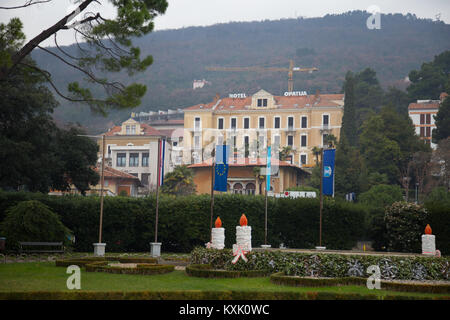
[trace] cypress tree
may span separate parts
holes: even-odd
[[[341,135],[345,136],[348,142],[351,146],[355,146],[358,142],[357,131],[356,114],[355,105],[355,96],[354,92],[355,80],[353,74],[349,71],[346,75],[344,87],[345,98],[344,101],[344,113],[342,123],[341,131]]]

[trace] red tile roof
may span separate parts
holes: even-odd
[[[319,94],[318,96],[314,95],[298,96],[274,96],[275,104],[279,109],[290,109],[310,107],[333,106],[339,106],[343,104],[344,94]],[[222,111],[245,110],[246,106],[250,106],[252,101],[252,96],[244,98],[231,98],[227,97],[207,104],[200,104],[186,108],[185,111],[196,110],[210,110],[214,108],[215,111]],[[343,103],[338,103],[334,100],[341,100]]]
[[[104,170],[104,177],[107,178],[113,178],[128,179],[137,180],[139,181],[138,177],[135,176],[128,173],[124,172],[121,171],[108,166],[106,166]],[[101,172],[101,167],[95,167],[94,169],[100,176]]]
[[[144,133],[144,136],[165,136],[163,133],[147,124],[141,122],[140,126]],[[114,126],[114,127],[109,130],[109,131],[104,134],[107,136],[114,136],[119,135],[122,129],[122,126]],[[135,135],[138,136],[142,136],[139,134]],[[131,135],[126,135],[129,136]]]
[[[438,109],[440,104],[438,103],[410,103],[408,107],[409,111],[411,109]]]

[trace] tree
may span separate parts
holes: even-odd
[[[92,168],[95,164],[97,159],[97,146],[95,142],[85,137],[77,136],[83,132],[75,128],[67,130],[58,128],[50,115],[57,104],[52,94],[45,85],[45,79],[40,72],[30,69],[20,69],[3,81],[0,87],[0,96],[2,100],[2,107],[0,113],[0,172],[0,187],[7,189],[17,190],[23,188],[33,191],[48,192],[50,188],[67,191],[72,183],[83,193],[88,188],[89,184],[95,184],[98,180],[98,176]],[[26,57],[27,63],[31,65],[35,62]]]
[[[392,140],[387,137],[382,117],[378,115],[377,116],[373,116],[364,123],[362,129],[362,133],[360,137],[361,154],[362,154],[369,173],[376,172],[387,175],[389,179],[389,183],[395,183],[399,172],[398,166],[401,154],[400,148],[397,142]]]
[[[357,131],[356,115],[355,104],[354,81],[353,74],[349,71],[346,75],[344,86],[345,99],[344,100],[344,113],[342,121],[341,136],[345,136],[349,144],[352,146],[356,145],[358,140]]]
[[[175,167],[173,171],[166,174],[164,179],[164,183],[160,190],[164,193],[175,195],[178,196],[193,194],[195,193],[196,187],[193,180],[193,174],[192,170],[185,165],[181,165]]]
[[[372,187],[367,191],[361,194],[359,198],[359,202],[373,207],[377,207],[384,208],[391,205],[395,202],[403,200],[402,191],[400,187],[396,185],[390,185],[380,184]]]
[[[411,82],[407,89],[409,95],[412,100],[425,99],[437,99],[442,92],[450,92],[450,51],[446,51],[434,57],[433,61],[427,63],[423,63],[420,70],[412,70],[409,74],[409,79]]]
[[[40,73],[59,96],[72,102],[80,102],[87,103],[93,111],[105,114],[108,108],[123,108],[134,107],[140,104],[140,100],[146,92],[146,86],[135,83],[127,85],[100,77],[99,73],[127,71],[129,75],[143,71],[154,61],[151,56],[140,59],[140,49],[133,46],[131,38],[140,37],[152,31],[154,27],[153,21],[155,17],[164,13],[168,5],[166,0],[108,0],[117,9],[115,18],[107,19],[102,14],[102,9],[97,10],[92,7],[93,3],[104,4],[107,0],[79,0],[75,9],[70,13],[61,18],[50,27],[44,30],[31,40],[24,44],[25,37],[22,32],[22,23],[16,17],[7,24],[0,24],[0,82],[5,81],[20,69],[31,69]],[[67,89],[69,94],[65,94],[51,79],[51,74],[33,64],[28,63],[26,59],[36,47],[45,52],[56,60],[60,61],[82,73],[86,77],[87,85],[83,86],[77,82],[70,83]],[[58,45],[57,34],[63,32],[73,32],[79,49],[79,56],[74,56],[68,53]],[[49,3],[53,0],[36,1],[28,0],[24,4],[13,7],[0,7],[0,10],[23,8],[39,3]],[[95,84],[104,89],[105,97],[94,97],[91,88]],[[45,49],[40,44],[53,36],[56,50]]]
[[[290,146],[284,146],[279,153],[279,160],[284,161],[286,161],[292,151],[292,147]]]
[[[436,150],[433,154],[431,166],[433,171],[433,176],[438,177],[440,186],[441,185],[448,189],[450,192],[450,136],[448,138],[441,140],[438,145]]]
[[[438,111],[436,115],[434,116],[436,128],[432,132],[432,141],[435,143],[439,143],[439,141],[450,137],[450,99],[448,96],[440,106]]]

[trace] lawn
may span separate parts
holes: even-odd
[[[134,292],[147,291],[151,292],[184,291],[244,292],[304,293],[309,292],[369,295],[375,295],[382,300],[385,296],[427,298],[450,298],[448,294],[407,293],[379,290],[370,290],[364,287],[356,286],[324,287],[291,287],[272,284],[268,278],[207,279],[187,276],[184,271],[175,271],[167,274],[147,276],[137,275],[127,275],[85,272],[82,268],[81,275],[81,291],[92,292]],[[74,291],[67,289],[66,283],[68,276],[64,267],[55,267],[54,262],[34,262],[32,263],[20,263],[0,264],[0,292],[30,292],[34,291],[47,292],[62,292]]]

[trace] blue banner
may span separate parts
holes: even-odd
[[[267,163],[266,186],[266,190],[269,191],[270,191],[270,187],[271,169],[271,146],[269,146],[267,152]]]
[[[214,185],[213,190],[225,192],[227,191],[227,187],[228,165],[228,152],[229,148],[225,145],[216,146],[216,162],[214,170],[215,175],[214,176]]]
[[[335,149],[328,149],[323,151],[323,194],[325,195],[329,195],[333,196],[334,194],[334,182],[335,160]]]

